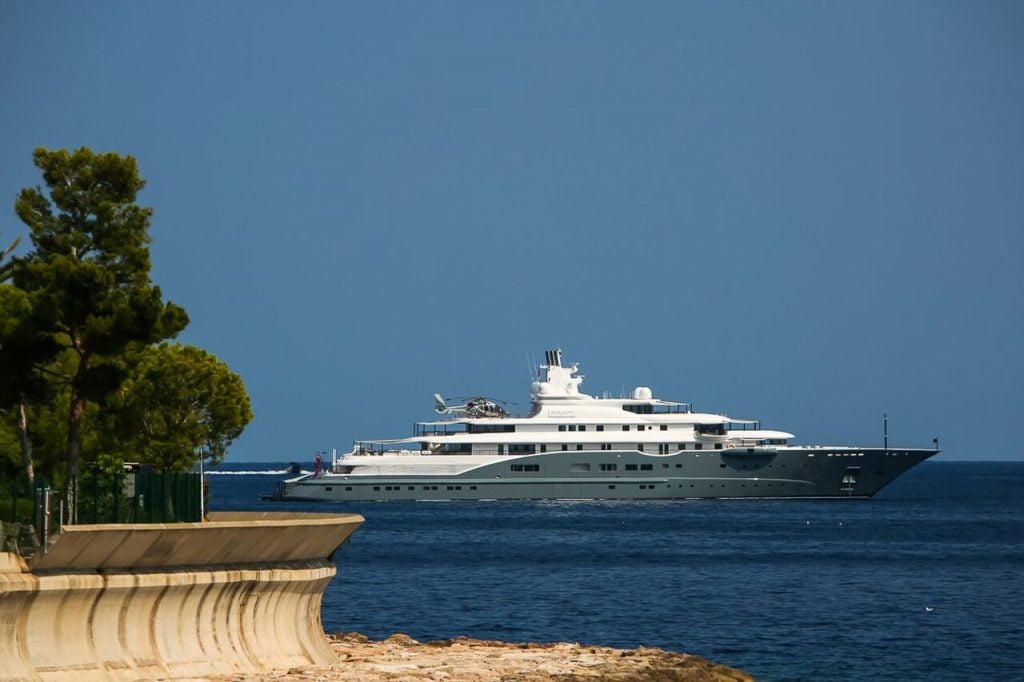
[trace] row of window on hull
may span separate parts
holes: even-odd
[[[699,435],[715,435],[726,436],[728,431],[745,430],[752,428],[758,429],[760,424],[698,424],[691,427]],[[511,433],[516,432],[516,424],[478,424],[468,423],[465,428],[465,433],[475,434],[488,433]],[[598,432],[606,431],[606,425],[602,424],[591,425],[583,424],[558,424],[558,431],[574,431],[587,432],[591,427]],[[623,431],[634,430],[638,431],[655,430],[656,425],[660,431],[668,431],[668,424],[655,425],[645,424],[624,424],[617,426]],[[420,433],[455,434],[460,431],[456,428],[450,430],[446,428],[439,430],[421,430]],[[689,430],[691,425],[680,427]],[[614,430],[615,426],[609,424],[610,430]]]
[[[724,424],[699,424],[692,426],[693,431],[700,435],[712,435],[727,436],[729,430],[745,430],[733,428]],[[558,431],[562,432],[567,431],[577,431],[584,432],[588,430],[588,425],[584,424],[558,424]],[[628,424],[623,424],[620,429],[625,432],[632,430],[640,431],[655,430],[655,425],[641,424],[632,425]],[[601,432],[605,431],[605,424],[594,425],[596,431]],[[659,430],[663,431],[667,431],[669,425],[665,424],[657,425]],[[687,425],[682,427],[684,430],[690,430],[691,426]]]
[[[663,444],[639,443],[635,445],[603,443],[595,444],[565,444],[555,445],[541,444],[507,444],[487,445],[464,443],[446,443],[441,445],[438,451],[442,454],[473,454],[522,455],[573,450],[578,451],[599,449],[603,451],[620,450],[633,450],[643,453],[649,451],[653,454],[653,445],[657,445],[657,454],[669,454],[680,451],[705,449],[704,443]],[[709,449],[721,450],[725,447],[722,443],[709,444]],[[783,444],[785,441],[764,441],[769,444]],[[428,450],[428,445],[424,442],[423,449]]]

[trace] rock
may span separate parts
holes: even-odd
[[[433,681],[442,682],[748,682],[753,678],[740,670],[694,656],[647,647],[626,650],[574,643],[508,643],[459,637],[453,639],[420,643],[407,635],[399,633],[380,641],[373,641],[358,633],[342,633],[327,636],[331,647],[338,656],[337,662],[327,667],[294,668],[286,672],[259,675],[259,679],[292,682],[307,680],[354,682]],[[243,680],[244,676],[208,678],[214,680]]]
[[[420,644],[416,640],[405,634],[400,633],[396,633],[387,638],[387,642],[402,646],[410,646]]]
[[[22,548],[38,549],[40,546],[38,538],[35,531],[35,528],[27,524],[21,524],[20,533],[18,539]]]

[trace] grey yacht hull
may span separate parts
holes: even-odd
[[[316,477],[309,475],[282,482],[275,496],[279,499],[313,501],[481,500],[544,499],[834,498],[839,499],[869,499],[902,473],[939,452],[933,449],[780,446],[776,448],[734,448],[722,450],[684,451],[656,456],[636,451],[560,451],[522,456],[512,456],[452,475],[416,475],[412,465],[408,475],[349,475],[329,473]]]

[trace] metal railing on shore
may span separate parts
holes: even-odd
[[[138,524],[157,523],[197,522],[202,520],[202,480],[199,473],[153,472],[151,468],[135,465],[113,473],[89,466],[75,478],[76,504],[71,519],[74,524],[132,523]],[[50,477],[39,474],[30,482],[24,475],[0,476],[0,550],[29,554],[41,548],[45,551],[48,538],[61,531],[64,510],[61,492]]]
[[[78,502],[74,518],[75,523],[158,523],[197,522],[201,520],[202,483],[200,474],[195,472],[155,472],[144,465],[132,465],[112,474],[94,467],[80,474],[76,482]]]

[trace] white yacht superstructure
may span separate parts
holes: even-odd
[[[789,445],[792,433],[762,428],[758,421],[693,411],[690,404],[656,399],[648,387],[637,387],[629,398],[594,397],[580,391],[579,365],[563,366],[560,350],[547,351],[543,377],[531,383],[531,410],[525,418],[509,415],[498,401],[478,397],[453,407],[435,394],[435,411],[449,418],[417,423],[416,433],[408,438],[356,442],[351,452],[333,459],[327,472],[284,480],[277,495],[286,499],[325,500],[569,499],[829,497],[868,498],[901,473],[938,452],[932,449]]]

